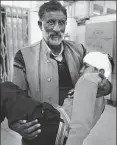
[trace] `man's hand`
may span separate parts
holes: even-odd
[[[40,123],[39,125],[38,120],[35,120],[31,122],[27,122],[26,120],[21,120],[16,123],[12,124],[10,128],[21,135],[22,137],[26,139],[31,140],[37,137],[38,135],[41,131],[42,130],[38,128],[40,128]]]

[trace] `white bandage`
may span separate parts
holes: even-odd
[[[108,58],[108,55],[106,54],[104,54],[100,52],[90,52],[84,57],[83,62],[87,63],[92,66],[96,67],[98,69],[104,69],[105,71],[104,77],[105,76],[107,78],[109,78],[111,74],[112,70],[112,67],[110,62]]]

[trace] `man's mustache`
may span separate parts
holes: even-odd
[[[49,35],[52,37],[62,37],[63,34],[57,33],[54,33]]]

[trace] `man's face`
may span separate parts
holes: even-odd
[[[40,26],[40,28],[41,28],[44,39],[48,45],[53,45],[57,46],[60,45],[64,35],[66,24],[66,16],[62,13],[64,12],[58,11],[51,11],[49,12],[45,12],[45,14],[43,16],[42,22]]]

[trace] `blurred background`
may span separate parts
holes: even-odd
[[[102,117],[102,123],[100,120],[99,127],[93,130],[99,130],[97,132],[101,136],[96,135],[91,142],[91,136],[88,143],[86,140],[87,145],[115,145],[115,127],[116,129],[115,118],[116,96],[116,82],[117,78],[116,65],[116,1],[93,1],[95,0],[89,1],[76,1],[78,0],[71,1],[69,0],[59,1],[66,7],[68,15],[67,25],[65,34],[64,39],[69,40],[76,42],[82,43],[88,51],[100,51],[104,53],[109,53],[113,57],[115,64],[114,71],[110,79],[113,85],[113,90],[110,96],[106,96],[107,103],[113,106],[107,106],[105,114]],[[0,81],[3,82],[8,80],[12,80],[13,66],[13,60],[16,52],[20,49],[26,46],[41,40],[42,35],[37,23],[38,19],[38,10],[41,4],[42,5],[45,1],[1,1],[1,24],[0,22],[1,29],[0,42],[1,40],[0,57]],[[2,125],[1,140],[2,141],[1,145],[21,145],[21,138],[19,135],[8,129],[5,121]],[[100,133],[107,134],[104,141],[103,138],[105,137],[99,138],[104,135]],[[112,139],[110,136],[109,130],[113,131],[112,132]],[[97,137],[100,143],[96,141]],[[108,136],[109,141],[106,137]],[[95,143],[93,142],[95,138]],[[94,131],[93,135],[95,134]]]

